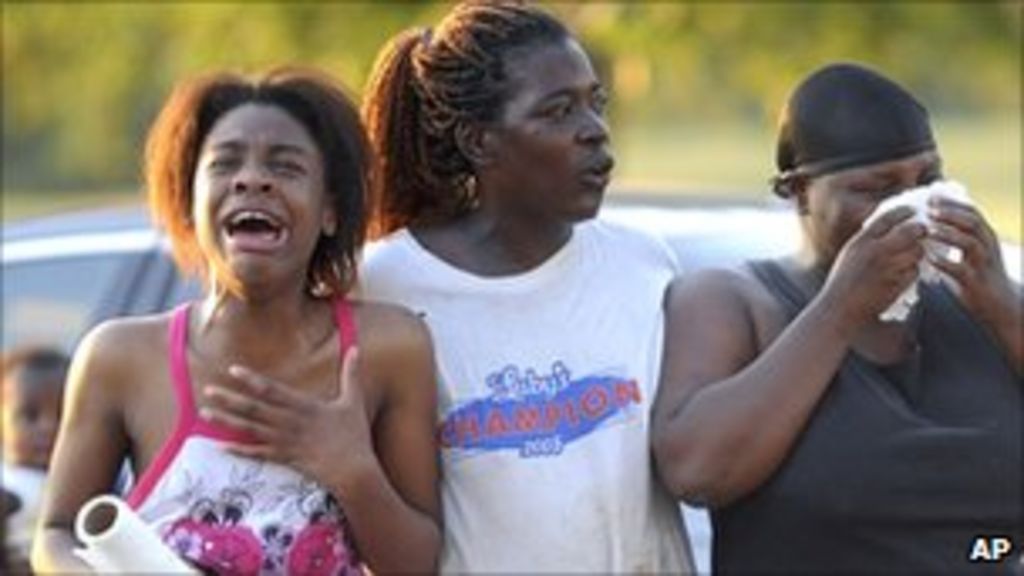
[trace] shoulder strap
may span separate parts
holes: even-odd
[[[794,318],[810,301],[810,297],[790,279],[777,261],[771,260],[756,260],[747,263],[756,277],[783,308],[789,319]]]
[[[175,309],[169,327],[169,351],[171,378],[172,384],[181,414],[188,419],[194,415],[196,407],[193,396],[192,385],[187,362],[187,349],[188,327],[190,305],[186,303]]]
[[[335,323],[339,333],[340,357],[343,359],[348,348],[356,344],[357,335],[357,331],[354,319],[353,307],[348,299],[343,297],[335,300],[334,311]]]
[[[141,475],[126,497],[126,502],[134,508],[138,508],[148,497],[160,479],[169,468],[191,430],[196,426],[198,421],[187,362],[187,340],[190,303],[185,303],[173,310],[168,329],[168,349],[170,377],[176,403],[177,413],[171,434],[158,451],[154,460]]]

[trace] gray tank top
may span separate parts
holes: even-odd
[[[729,506],[712,512],[714,565],[716,573],[797,573],[1012,574],[1019,566],[1024,545],[1024,515],[1022,495],[1022,383],[990,335],[970,318],[946,287],[922,285],[916,318],[919,349],[900,365],[879,366],[853,352],[847,355],[791,452],[775,474],[755,492]],[[811,299],[787,277],[776,261],[752,262],[754,272],[792,320]],[[977,538],[1001,538],[1011,541],[1015,549],[1011,556],[987,563],[977,555]]]

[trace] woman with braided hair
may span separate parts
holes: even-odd
[[[543,11],[518,2],[461,2],[434,29],[412,29],[396,36],[381,52],[364,96],[363,115],[376,157],[371,171],[378,242],[369,246],[361,271],[364,293],[418,311],[432,332],[438,364],[438,434],[442,448],[442,497],[446,535],[441,564],[443,572],[683,572],[690,569],[685,533],[676,504],[655,481],[650,458],[648,414],[659,370],[663,328],[662,297],[676,266],[666,247],[646,236],[595,219],[613,166],[604,111],[607,95],[584,50],[562,23]]]
[[[690,571],[691,562],[679,508],[655,478],[651,461],[649,412],[661,363],[664,292],[677,267],[668,249],[649,236],[595,220],[613,165],[604,113],[606,95],[583,49],[562,24],[543,11],[515,1],[458,3],[433,31],[417,29],[398,34],[381,52],[365,95],[363,114],[373,153],[370,170],[372,228],[381,238],[365,253],[360,273],[362,297],[406,306],[423,319],[434,341],[437,384],[436,436],[441,446],[441,494],[444,534],[439,569],[447,573],[610,572],[677,573]],[[336,453],[340,439],[324,434],[319,442],[294,447],[314,462]],[[232,420],[244,424],[252,417],[237,409]],[[404,410],[400,402],[381,410]],[[296,426],[305,427],[301,418],[288,418]]]
[[[677,268],[669,249],[650,238],[595,219],[613,165],[604,110],[606,96],[585,51],[558,20],[539,9],[516,2],[494,1],[457,4],[435,29],[402,32],[384,48],[376,64],[362,110],[374,154],[371,169],[374,232],[385,237],[368,249],[359,274],[363,296],[404,305],[424,319],[434,345],[437,383],[436,437],[441,447],[441,498],[444,534],[439,570],[446,573],[611,572],[682,573],[691,567],[679,506],[654,479],[649,445],[649,412],[660,362],[664,324],[662,297]],[[311,461],[327,460],[343,439],[321,434],[316,442],[293,447]],[[250,413],[226,406],[234,423],[252,423]],[[398,402],[382,406],[383,412],[404,410]],[[294,426],[308,427],[301,417],[289,417]],[[260,405],[251,394],[245,405]]]

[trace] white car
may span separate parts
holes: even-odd
[[[3,225],[2,278],[4,348],[27,342],[52,344],[69,352],[83,333],[99,321],[118,315],[153,313],[200,294],[196,281],[183,281],[174,270],[166,240],[153,230],[142,207],[78,212]],[[775,257],[795,251],[800,239],[799,227],[793,209],[783,202],[770,200],[758,203],[686,198],[621,196],[610,199],[600,216],[662,236],[677,256],[684,271],[737,265],[746,260]],[[705,511],[683,506],[699,572],[709,573],[711,532]],[[1002,246],[1007,271],[1017,282],[1021,277],[1021,245],[1004,242]]]

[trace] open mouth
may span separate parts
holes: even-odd
[[[231,214],[225,223],[225,230],[229,239],[234,247],[244,250],[263,251],[275,248],[281,245],[287,237],[287,230],[277,217],[267,212],[247,209],[238,211]]]

